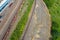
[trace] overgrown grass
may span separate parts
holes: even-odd
[[[44,0],[44,1],[46,4],[50,12],[52,19],[52,26],[51,30],[52,40],[60,40],[60,0]]]
[[[16,28],[12,34],[10,38],[10,40],[19,40],[20,37],[22,36],[22,33],[23,33],[25,26],[28,20],[29,12],[30,12],[34,0],[26,0],[26,2],[25,3],[28,2],[27,5],[28,6],[27,9],[25,10],[24,14],[21,19],[18,23],[16,27]],[[21,11],[23,11],[22,9]],[[26,4],[23,4],[26,5]],[[23,9],[23,8],[22,8]]]

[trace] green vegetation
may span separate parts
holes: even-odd
[[[44,1],[46,4],[50,12],[52,19],[52,26],[51,30],[52,40],[60,40],[60,0],[44,0]]]
[[[23,10],[23,8],[27,6],[26,10],[25,11],[24,13],[23,11],[24,14],[21,19],[18,23],[16,27],[16,28],[12,34],[10,38],[10,40],[19,40],[20,36],[21,37],[24,30],[26,24],[28,20],[29,13],[30,11],[34,0],[25,0],[25,4],[24,2],[22,9],[20,10],[20,14]]]

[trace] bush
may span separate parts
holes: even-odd
[[[51,30],[52,40],[60,40],[60,0],[44,0],[44,1],[46,4],[48,8],[52,18],[52,25]]]

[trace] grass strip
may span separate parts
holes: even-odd
[[[16,27],[16,28],[12,34],[10,38],[10,40],[19,40],[19,39],[22,35],[26,24],[28,20],[29,13],[30,11],[34,0],[26,0],[26,2],[24,3],[28,2],[27,5],[28,6],[25,12],[24,13],[24,14],[21,19],[18,23]],[[23,10],[22,9],[22,11],[23,11]],[[25,5],[25,4],[24,4],[24,5]]]

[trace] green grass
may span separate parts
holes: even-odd
[[[52,40],[60,40],[60,0],[44,0],[44,1],[46,4],[50,12],[52,20],[52,26],[51,30]]]
[[[17,24],[16,28],[12,34],[10,38],[10,40],[19,40],[20,37],[22,36],[22,33],[23,33],[25,26],[28,20],[29,12],[30,12],[34,0],[26,0],[25,4],[27,2],[28,2],[27,5],[28,6],[25,12],[24,12],[24,15],[22,16],[21,20],[18,22],[18,24]],[[24,5],[26,5],[26,4],[23,5],[24,7],[22,8],[23,9],[25,7]],[[22,9],[21,11],[23,11]]]

